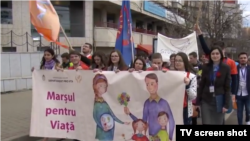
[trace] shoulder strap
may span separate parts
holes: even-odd
[[[187,76],[185,77],[189,78],[190,72],[187,72]]]

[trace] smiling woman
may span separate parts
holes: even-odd
[[[221,49],[217,45],[210,50],[209,59],[209,63],[203,67],[202,71],[202,75],[197,96],[197,100],[196,102],[197,104],[201,104],[201,110],[202,124],[207,125],[213,124],[216,125],[221,125],[223,124],[224,114],[231,110],[232,108],[232,103],[230,93],[230,81],[231,83],[230,69],[228,65],[224,63],[223,62],[223,54]]]

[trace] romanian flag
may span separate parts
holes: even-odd
[[[135,48],[134,50],[134,45],[132,37],[132,21],[130,5],[130,1],[128,0],[123,0],[122,3],[121,12],[120,10],[119,27],[117,33],[117,37],[116,41],[115,48],[116,49],[120,51],[127,65],[129,65],[131,62],[134,56]]]
[[[51,0],[30,0],[29,2],[29,6],[31,22],[36,29],[38,33],[40,33],[44,38],[50,42],[53,42],[60,46],[61,46],[68,49],[69,47],[58,42],[57,41],[59,35],[60,29],[60,23],[58,15],[50,1]]]

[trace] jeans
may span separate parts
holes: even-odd
[[[244,107],[246,111],[245,110],[246,114],[246,118],[245,121],[248,122],[250,121],[250,100],[249,96],[236,96],[237,104],[237,112],[238,124],[241,125],[243,124],[243,115]]]
[[[188,109],[186,106],[183,110],[183,121],[184,125],[191,125],[192,119],[191,117],[188,117]]]

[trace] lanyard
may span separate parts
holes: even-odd
[[[219,70],[219,66],[218,66],[214,68],[213,69],[213,70],[211,74],[210,73],[211,86],[213,86],[216,78],[216,75]]]
[[[243,69],[243,68],[240,69],[241,75],[243,80],[246,80],[246,68]],[[244,70],[244,74],[243,72]]]

